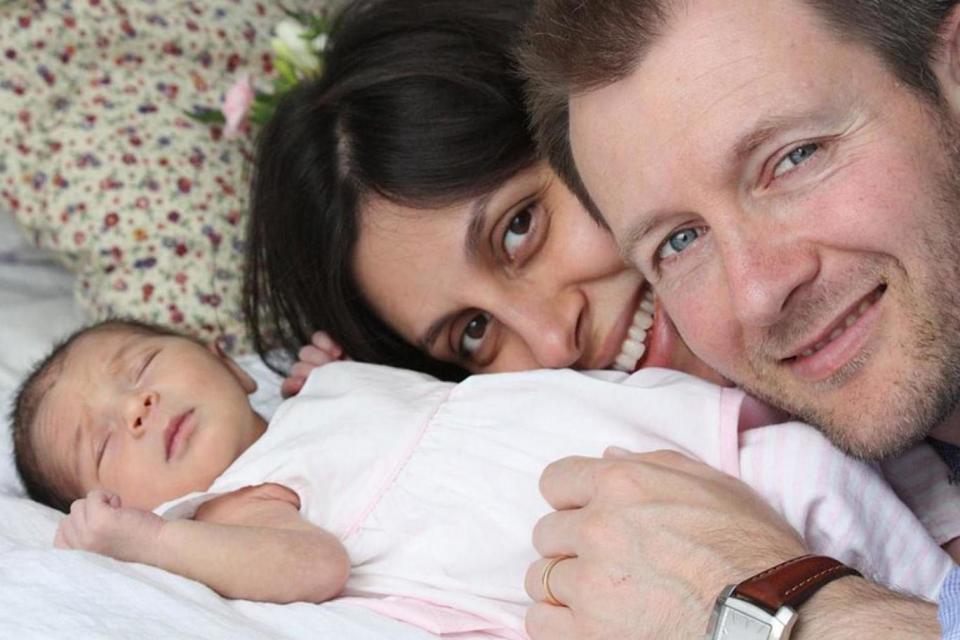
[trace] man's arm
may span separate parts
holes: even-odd
[[[629,454],[621,452],[605,459],[569,458],[550,465],[541,479],[541,492],[557,511],[542,518],[534,532],[534,545],[543,557],[527,571],[526,587],[536,604],[528,611],[527,629],[534,640],[574,637],[623,640],[638,638],[702,638],[714,600],[725,585],[735,583],[789,559],[809,553],[799,535],[751,489],[738,480],[676,453]],[[902,637],[939,638],[935,606],[895,593],[857,578],[844,578],[826,587],[800,608],[800,623],[793,637],[797,640]],[[546,605],[542,577],[548,557],[571,556],[555,566],[550,575],[550,589],[563,606]]]
[[[891,591],[861,578],[844,578],[823,588],[800,608],[801,615],[794,636],[797,640],[873,638],[881,639],[924,638],[940,638],[940,627],[937,621],[937,606],[928,602]]]
[[[101,492],[94,492],[74,508],[57,535],[56,546],[90,550],[122,560],[149,564],[204,583],[225,597],[281,603],[300,601],[321,602],[337,596],[346,582],[350,568],[346,552],[335,536],[306,522],[299,514],[297,496],[279,485],[262,485],[223,496],[202,506],[194,520],[166,521],[151,513],[122,507],[117,499]]]

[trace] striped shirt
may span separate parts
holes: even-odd
[[[941,586],[938,617],[942,630],[942,639],[947,640],[960,640],[960,567],[955,567]]]
[[[947,640],[960,640],[960,567],[956,567],[948,576],[941,587],[938,616],[942,631],[942,639]],[[930,443],[944,461],[950,470],[950,484],[955,485],[957,479],[960,475],[960,449],[952,445],[932,439]]]

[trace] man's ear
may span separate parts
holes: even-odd
[[[248,395],[254,393],[258,387],[256,381],[248,374],[231,358],[225,354],[216,340],[207,344],[208,350],[220,359],[221,359],[228,369],[234,376]]]
[[[933,71],[937,78],[944,98],[955,116],[960,118],[960,3],[948,13],[939,30],[940,47],[938,55],[932,62]]]

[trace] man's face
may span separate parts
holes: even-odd
[[[676,326],[696,354],[740,385],[822,427],[841,447],[868,457],[882,457],[921,437],[953,414],[960,380],[960,246],[957,230],[960,181],[951,122],[896,79],[873,52],[857,43],[840,41],[798,0],[701,0],[681,10],[630,76],[612,85],[571,99],[571,141],[579,171],[627,257],[648,276]]]

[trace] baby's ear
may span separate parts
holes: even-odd
[[[231,358],[224,353],[217,341],[208,342],[207,348],[226,365],[228,369],[234,376],[247,394],[253,394],[257,389],[257,382],[248,374]]]

